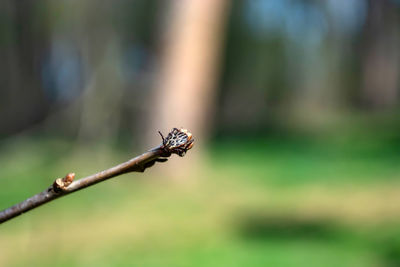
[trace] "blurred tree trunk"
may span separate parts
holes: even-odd
[[[367,20],[364,32],[364,40],[365,45],[363,53],[362,68],[362,99],[367,106],[372,108],[385,107],[392,107],[398,102],[399,90],[400,58],[400,48],[399,15],[399,7],[389,0],[369,0],[369,11],[367,15]]]
[[[172,2],[171,8],[168,18],[168,26],[163,44],[163,51],[160,76],[153,100],[153,105],[151,109],[151,116],[148,135],[154,144],[155,131],[160,130],[167,133],[172,127],[187,127],[201,142],[207,134],[213,121],[214,101],[216,93],[215,87],[221,44],[224,38],[223,28],[225,23],[228,10],[229,0],[178,0]]]

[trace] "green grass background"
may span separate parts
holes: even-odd
[[[186,166],[176,171],[180,175],[164,175],[168,165],[160,164],[142,174],[135,173],[122,176],[60,199],[21,216],[0,226],[0,266],[400,266],[400,163],[395,140],[380,142],[363,139],[336,140],[261,138],[231,138],[215,141],[205,151],[203,160],[192,168],[190,158],[198,153],[195,147],[185,158],[172,158],[171,166]],[[99,145],[82,149],[73,143],[50,138],[18,138],[13,141],[3,142],[0,146],[1,178],[0,208],[5,208],[46,188],[54,179],[72,171],[76,172],[78,178],[98,171],[128,159],[133,155],[127,151]]]

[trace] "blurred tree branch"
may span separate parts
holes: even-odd
[[[23,213],[33,209],[58,198],[85,188],[114,177],[131,172],[144,172],[146,168],[153,166],[157,162],[165,162],[171,154],[177,154],[182,157],[193,145],[194,140],[191,133],[184,129],[179,129],[175,128],[164,138],[161,134],[163,143],[157,147],[146,152],[126,162],[73,182],[75,174],[71,173],[67,174],[64,178],[59,178],[54,181],[53,185],[42,192],[31,197],[15,205],[0,212],[0,223],[7,221]]]

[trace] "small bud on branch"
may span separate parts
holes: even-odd
[[[53,184],[53,189],[55,192],[59,192],[64,190],[73,182],[75,175],[75,173],[69,173],[63,178],[57,178]]]

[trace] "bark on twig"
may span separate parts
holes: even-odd
[[[182,157],[193,145],[194,140],[191,134],[187,130],[174,128],[163,141],[161,145],[140,155],[128,161],[108,169],[86,177],[79,180],[73,181],[75,174],[71,173],[67,174],[64,178],[59,178],[54,181],[53,185],[42,192],[31,197],[15,205],[0,212],[0,224],[30,210],[63,196],[67,195],[116,176],[131,172],[144,172],[146,168],[153,166],[157,162],[165,162],[171,154],[177,154]]]

